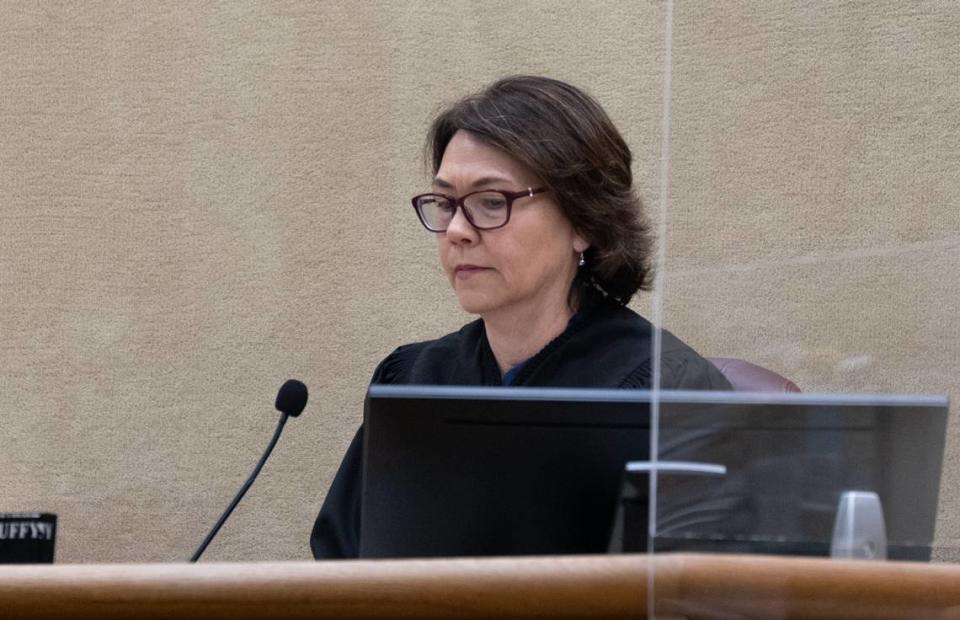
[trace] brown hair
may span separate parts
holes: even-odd
[[[595,286],[624,305],[640,289],[648,289],[652,279],[652,235],[639,198],[632,186],[631,151],[598,102],[577,88],[554,79],[530,76],[514,76],[499,80],[480,92],[462,99],[445,110],[434,120],[428,136],[427,147],[434,171],[439,170],[446,147],[457,131],[466,130],[486,143],[501,149],[531,169],[552,192],[555,200],[575,228],[591,245],[585,254],[586,265],[579,269],[574,286],[585,290]]]

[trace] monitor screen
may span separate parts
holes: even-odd
[[[366,401],[360,551],[362,557],[422,557],[602,553],[612,550],[645,551],[648,547],[648,514],[655,513],[655,550],[748,552],[827,555],[839,498],[846,491],[874,491],[880,496],[885,517],[890,558],[927,559],[933,538],[947,414],[947,401],[939,396],[768,394],[728,392],[658,392],[656,459],[651,459],[651,396],[647,391],[570,389],[376,386],[371,386]],[[650,462],[659,472],[653,497],[648,493]]]

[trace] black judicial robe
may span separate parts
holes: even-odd
[[[611,300],[595,295],[584,303],[565,331],[524,364],[510,384],[518,386],[646,389],[652,384],[652,324],[631,310]],[[483,321],[479,319],[440,339],[401,346],[379,364],[370,382],[374,384],[501,386],[503,379],[486,337]],[[310,539],[313,556],[318,559],[356,558],[359,550],[363,429],[361,425],[346,453],[314,525]],[[668,331],[662,330],[661,388],[727,390],[732,387],[715,367]]]

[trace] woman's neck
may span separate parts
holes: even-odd
[[[548,310],[541,308],[511,309],[483,316],[485,330],[488,341],[502,375],[511,368],[525,361],[536,354],[565,330],[574,312],[565,301]]]

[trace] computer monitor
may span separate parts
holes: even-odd
[[[607,553],[616,520],[622,516],[625,482],[637,482],[625,471],[627,464],[651,462],[651,392],[624,390],[394,386],[371,386],[366,399],[360,557],[421,557]],[[827,555],[838,501],[843,491],[875,491],[883,504],[890,558],[928,559],[933,536],[948,407],[944,397],[891,395],[838,395],[665,391],[656,394],[659,404],[658,467],[669,463],[694,464],[688,473],[659,470],[654,501],[642,497],[643,508],[656,511],[655,550],[752,552]],[[645,527],[640,544],[634,531],[632,551],[647,549]]]

